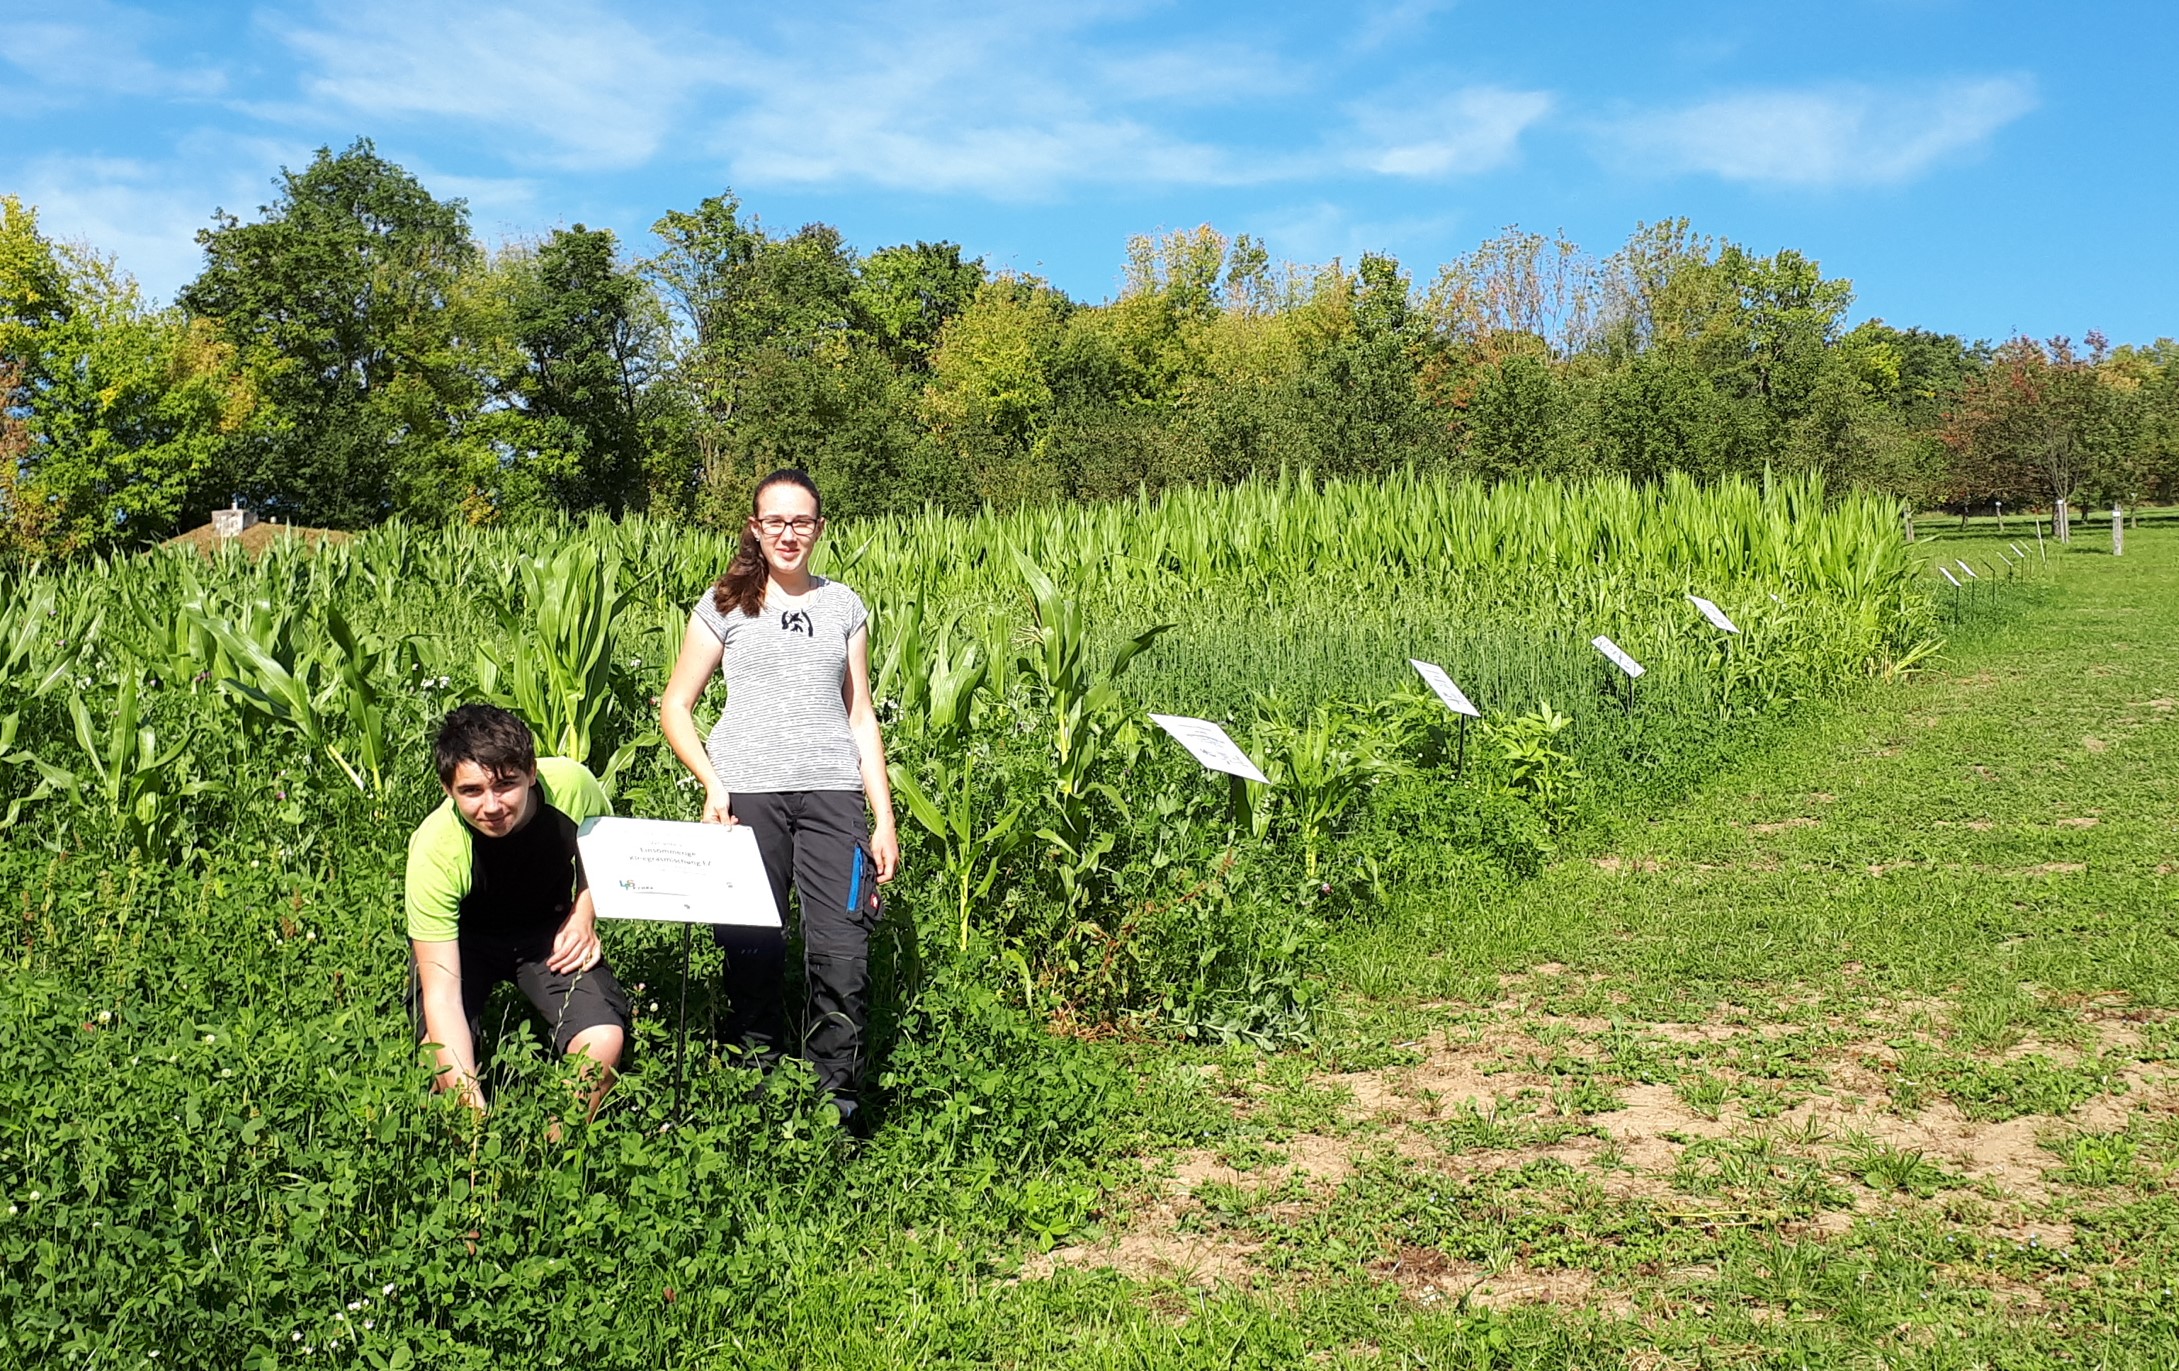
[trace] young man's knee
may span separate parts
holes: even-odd
[[[570,1040],[566,1054],[569,1058],[586,1057],[599,1065],[610,1069],[616,1066],[625,1045],[625,1031],[617,1025],[600,1025],[586,1029]]]

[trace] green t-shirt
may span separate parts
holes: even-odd
[[[421,823],[410,838],[405,878],[405,906],[408,937],[423,942],[449,942],[459,938],[461,906],[470,893],[475,870],[473,832],[449,797]],[[545,802],[578,825],[586,819],[611,813],[610,803],[598,781],[581,763],[568,759],[547,757],[538,759],[538,784]]]

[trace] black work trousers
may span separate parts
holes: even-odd
[[[808,1011],[794,1041],[846,1119],[857,1109],[869,988],[869,944],[880,910],[864,797],[860,791],[738,792],[731,797],[732,815],[755,834],[777,906],[785,914],[790,886],[798,896]],[[763,1062],[776,1057],[789,1040],[785,1009],[786,930],[714,925],[714,938],[726,956],[722,980],[727,1004],[717,1026],[720,1039]]]

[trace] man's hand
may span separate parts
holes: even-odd
[[[876,879],[879,884],[889,883],[899,871],[901,850],[896,827],[892,822],[881,822],[875,826],[870,841],[870,850],[876,865]]]
[[[707,790],[706,798],[700,818],[700,822],[718,824],[733,825],[738,822],[731,812],[731,795],[726,789],[720,787]]]
[[[602,947],[596,932],[594,913],[587,889],[579,898],[575,907],[555,935],[551,955],[547,961],[548,968],[556,973],[565,974],[588,972],[602,960]]]

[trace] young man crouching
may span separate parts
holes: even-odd
[[[484,1109],[475,1052],[485,1006],[493,986],[512,979],[550,1027],[555,1050],[576,1062],[584,1077],[586,1114],[593,1116],[611,1086],[629,1025],[630,1003],[601,954],[592,902],[575,841],[582,820],[611,812],[599,782],[578,761],[536,757],[529,727],[513,714],[484,704],[453,709],[438,731],[434,760],[448,800],[423,821],[410,838],[405,881],[406,920],[416,969],[416,1015],[423,1045],[436,1047],[437,1085]]]

